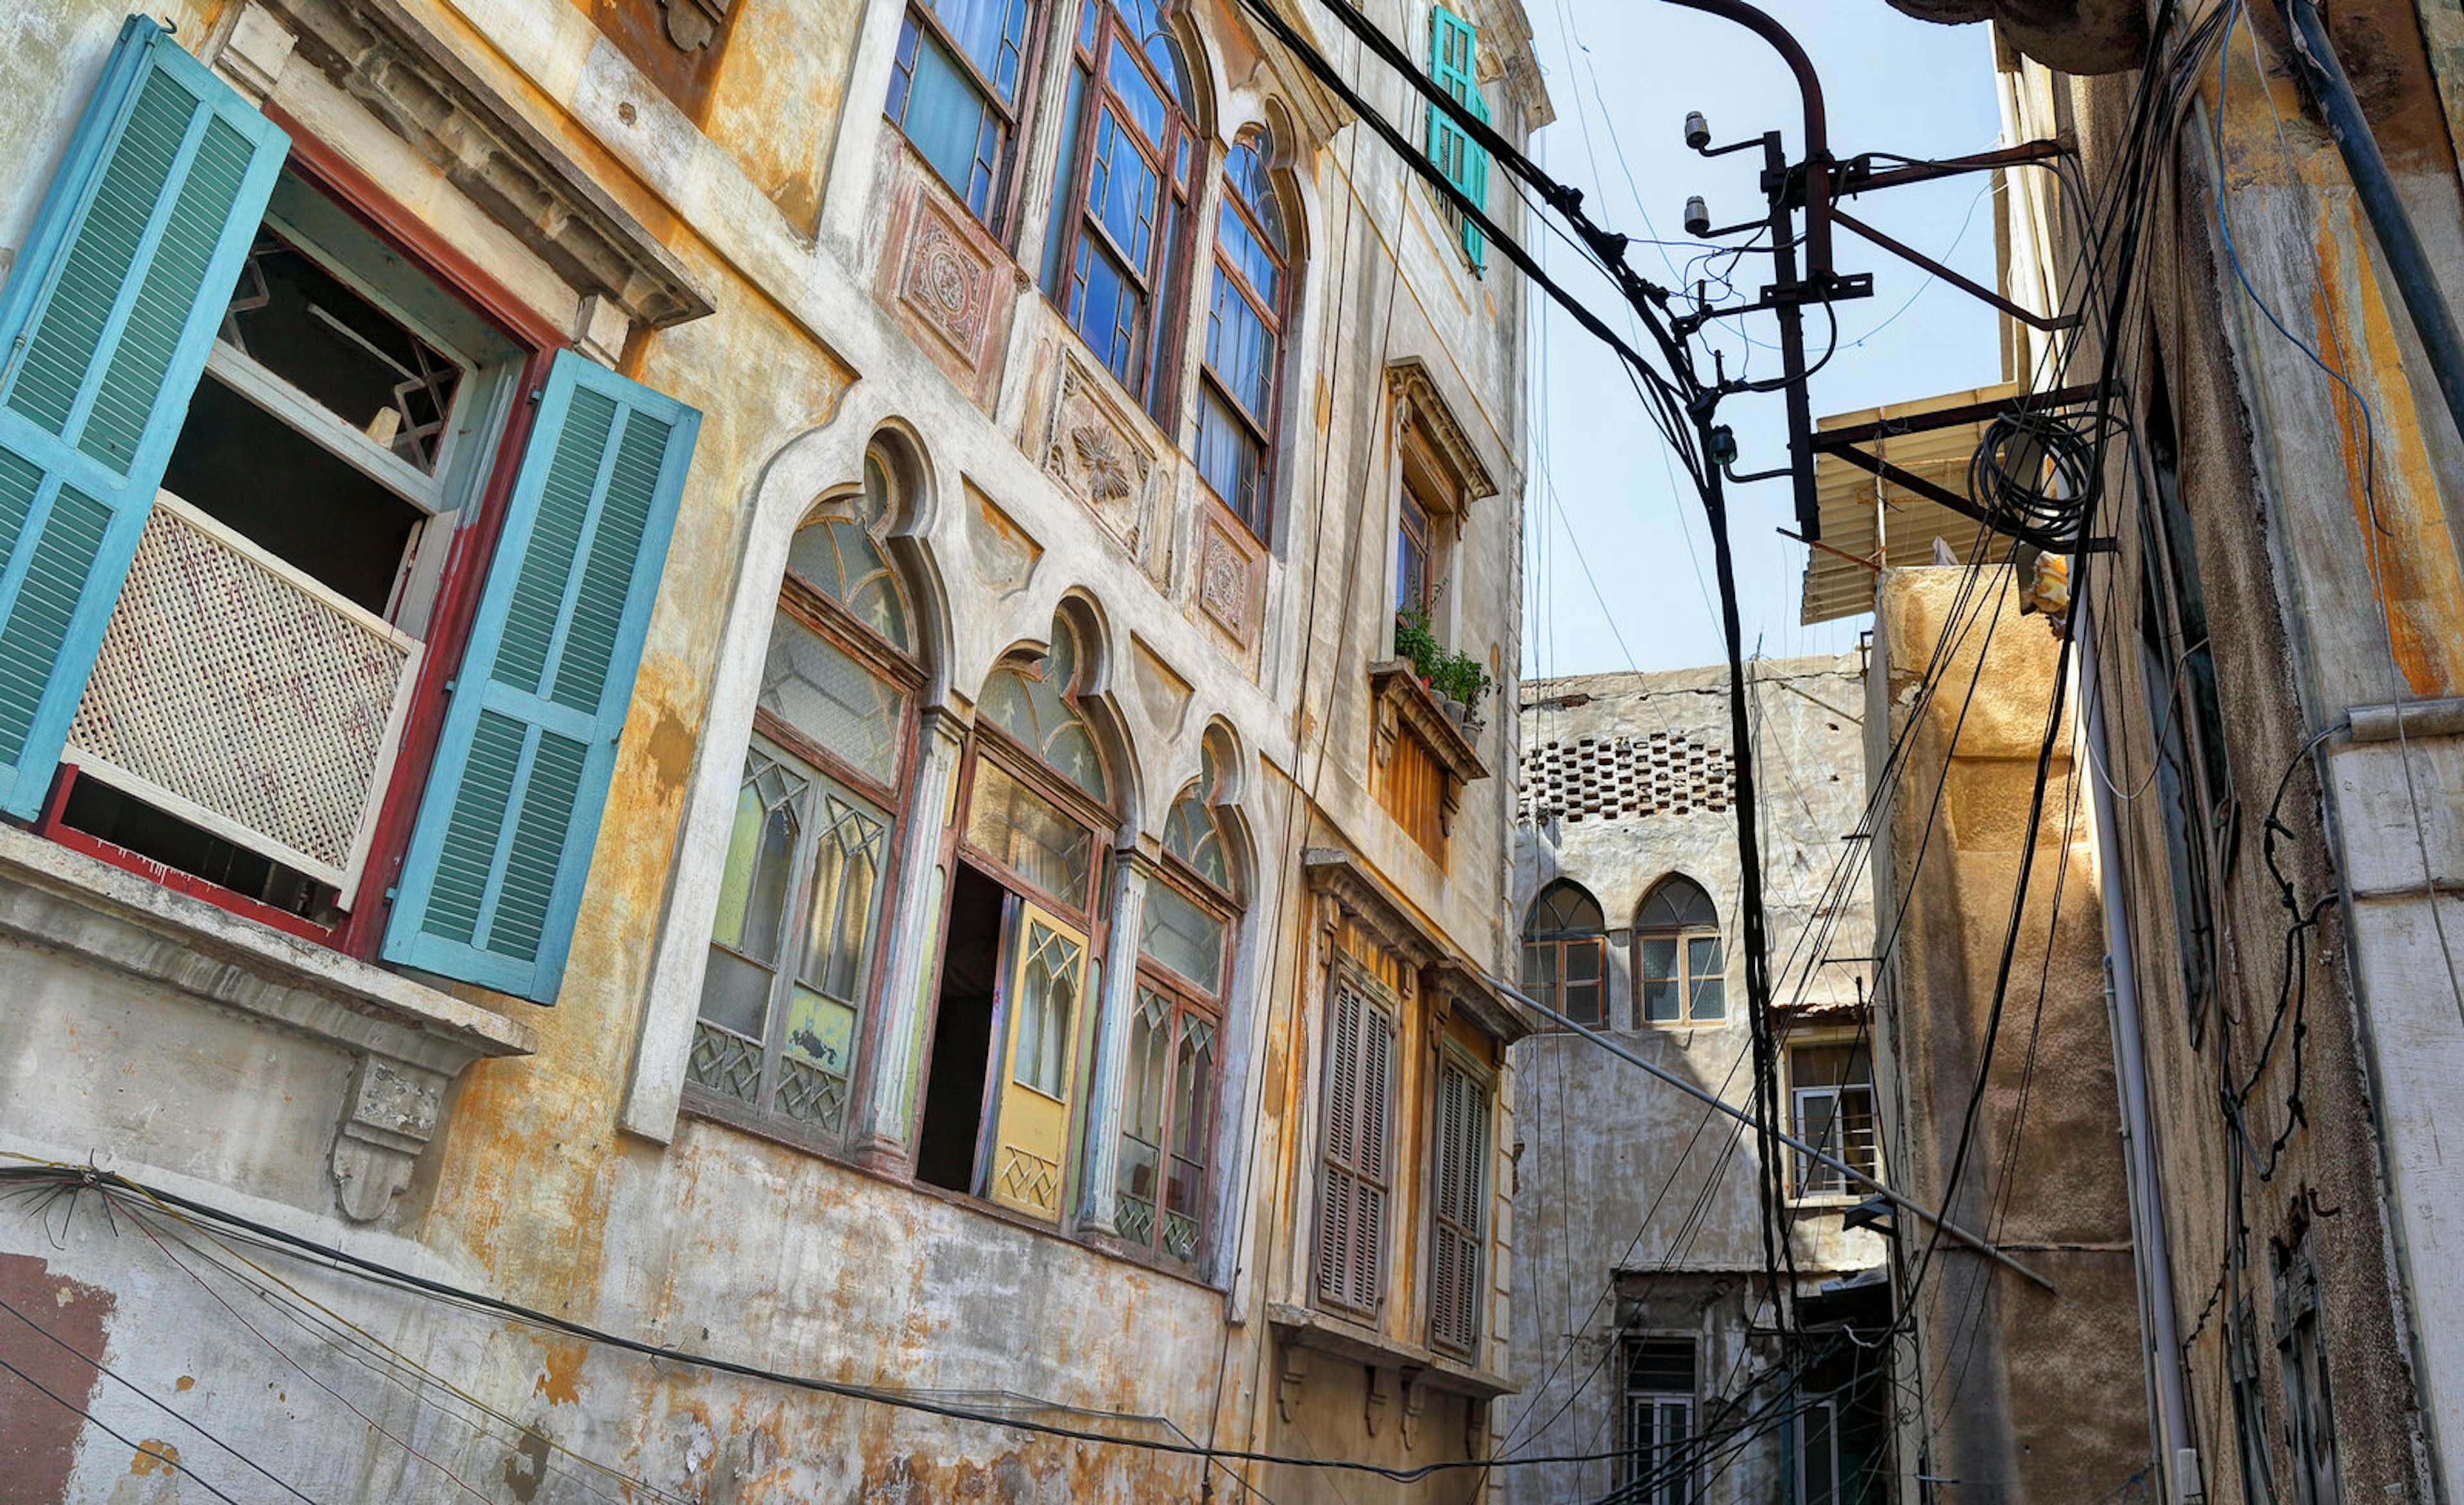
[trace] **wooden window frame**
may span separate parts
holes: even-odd
[[[1212,1250],[1215,1229],[1211,1210],[1216,1183],[1215,1143],[1221,1120],[1224,1007],[1221,994],[1210,997],[1172,969],[1152,961],[1140,950],[1135,982],[1170,1003],[1164,1077],[1160,1088],[1163,1118],[1155,1147],[1158,1183],[1147,1236],[1141,1240],[1120,1231],[1120,1242],[1134,1252],[1173,1268],[1191,1272],[1202,1266]],[[1196,1141],[1206,1158],[1199,1164],[1194,1202],[1197,1229],[1191,1251],[1185,1258],[1174,1254],[1162,1245],[1167,1192],[1177,1155],[1174,1147],[1174,1110],[1181,1082],[1178,1043],[1189,1019],[1199,1020],[1215,1029],[1216,1047],[1209,1053],[1209,1079],[1204,1119],[1196,1132]],[[1231,934],[1227,924],[1224,969],[1227,976],[1231,965]],[[1123,1139],[1129,1138],[1125,1122],[1113,1126]],[[1116,1188],[1116,1198],[1128,1195]]]
[[[924,672],[840,603],[789,569],[783,573],[775,613],[807,629],[891,684],[905,698],[890,779],[886,784],[757,703],[751,731],[884,810],[891,821],[878,914],[874,918],[859,991],[860,1013],[847,1079],[848,1102],[861,1102],[870,1094],[872,1069],[887,1010],[882,1006],[889,963],[889,943],[905,875],[904,823],[908,820]],[[813,1151],[841,1153],[858,1131],[854,1113],[835,1133],[816,1133],[792,1118],[759,1109],[693,1081],[689,1072],[683,1088],[685,1103],[705,1116]],[[789,900],[792,914],[801,881]],[[765,1038],[765,1055],[777,1051]]]
[[[1647,1448],[1655,1452],[1671,1445],[1639,1443],[1634,1422],[1638,1403],[1652,1406],[1656,1425],[1661,1405],[1683,1404],[1687,1430],[1683,1446],[1690,1446],[1698,1435],[1703,1408],[1701,1399],[1701,1342],[1693,1334],[1646,1333],[1628,1336],[1619,1345],[1619,1395],[1622,1460],[1619,1472],[1629,1489],[1649,1476],[1655,1466],[1645,1455]],[[1635,1354],[1642,1347],[1683,1344],[1688,1350],[1693,1385],[1687,1392],[1637,1388],[1630,1382]],[[1658,1481],[1634,1496],[1638,1505],[1684,1505],[1696,1497],[1693,1477]],[[1700,1472],[1688,1468],[1687,1474]]]
[[[1395,1126],[1402,1009],[1388,989],[1360,965],[1344,957],[1329,967],[1327,985],[1326,1051],[1318,1153],[1320,1189],[1313,1220],[1311,1291],[1317,1307],[1372,1324],[1380,1318],[1389,1293],[1387,1277],[1393,1227]],[[1357,1243],[1347,1254],[1353,1259],[1350,1291],[1329,1292],[1328,1238],[1333,1231],[1327,1219],[1330,1181],[1339,1175],[1376,1194],[1378,1202],[1375,1262],[1363,1276],[1356,1266]],[[1340,1076],[1336,1067],[1338,998],[1346,988],[1354,994],[1359,1009],[1358,1029],[1352,1047],[1366,1081],[1366,1060],[1358,1060],[1358,1048],[1383,1027],[1385,1075],[1379,1086],[1380,1115],[1374,1162],[1361,1152],[1368,1147],[1362,1105],[1365,1095],[1355,1083],[1350,1104],[1338,1101]],[[1335,1141],[1338,1116],[1349,1119],[1339,1129],[1353,1142],[1352,1154],[1341,1153]]]
[[[1069,67],[1082,71],[1086,84],[1079,119],[1068,132],[1078,159],[1065,166],[1067,202],[1053,205],[1052,232],[1064,237],[1056,255],[1058,300],[1065,321],[1097,357],[1097,365],[1133,393],[1141,408],[1160,422],[1171,411],[1177,393],[1189,286],[1187,251],[1195,235],[1190,222],[1211,154],[1202,136],[1111,0],[1081,0],[1080,23],[1069,42]],[[1148,265],[1142,267],[1115,241],[1089,198],[1101,121],[1109,106],[1114,118],[1116,139],[1125,140],[1157,177],[1155,229]],[[1144,317],[1133,335],[1128,375],[1112,370],[1109,351],[1096,352],[1094,338],[1078,325],[1083,290],[1076,265],[1090,230],[1120,264],[1129,269],[1144,303]],[[1148,143],[1112,87],[1105,62],[1115,41],[1165,105],[1164,144]],[[1190,164],[1185,176],[1178,168],[1184,157]]]
[[[1275,343],[1265,413],[1253,413],[1207,362],[1201,361],[1201,381],[1219,396],[1237,419],[1247,426],[1260,453],[1251,513],[1245,514],[1228,498],[1217,497],[1263,543],[1273,528],[1275,481],[1279,467],[1286,342],[1285,323],[1295,297],[1292,259],[1288,250],[1276,254],[1252,205],[1234,189],[1229,171],[1223,174],[1219,213],[1237,213],[1253,241],[1268,254],[1276,267],[1278,289],[1275,299],[1263,298],[1222,251],[1219,224],[1214,263],[1218,283],[1228,282],[1233,296],[1243,299],[1259,317]],[[1266,167],[1270,180],[1279,169]],[[1210,297],[1208,319],[1214,318]],[[1257,154],[1255,144],[1246,148]]]
[[[1489,1176],[1495,1111],[1495,1076],[1452,1041],[1441,1041],[1432,1085],[1429,1134],[1431,1173],[1428,1193],[1430,1231],[1429,1341],[1432,1348],[1469,1360],[1477,1355],[1485,1333],[1484,1318],[1491,1188]],[[1445,1097],[1449,1077],[1461,1077],[1474,1100],[1476,1142],[1467,1147],[1471,1163],[1453,1167],[1456,1175],[1469,1178],[1468,1207],[1450,1211],[1446,1185],[1449,1167],[1460,1146],[1446,1135]],[[1446,1291],[1438,1272],[1438,1255],[1448,1238],[1459,1240],[1470,1261],[1464,1309],[1456,1313],[1443,1306]],[[1462,1325],[1451,1332],[1444,1325],[1450,1316]]]
[[[1876,1131],[1866,1173],[1880,1180],[1881,1172],[1879,1111],[1869,1036],[1861,1029],[1854,1034],[1792,1036],[1785,1041],[1790,1133],[1799,1140],[1825,1149],[1836,1158],[1856,1164],[1842,1129],[1837,1143],[1823,1146],[1809,1131],[1805,1111],[1807,1099],[1828,1094],[1833,1098],[1835,1116],[1841,1097],[1860,1090],[1865,1097],[1865,1116]],[[1839,1172],[1818,1165],[1800,1151],[1789,1152],[1791,1198],[1800,1203],[1835,1204],[1863,1200],[1869,1189]],[[1836,1083],[1799,1083],[1796,1058],[1802,1051],[1848,1048],[1852,1066],[1860,1059],[1864,1065],[1863,1080]],[[1817,1177],[1837,1184],[1816,1185]]]
[[[964,209],[997,237],[1006,240],[1016,230],[1017,190],[1028,154],[1018,148],[1039,102],[1042,69],[1034,63],[1044,53],[1052,7],[1044,0],[1026,0],[1027,19],[1020,43],[1020,79],[1016,102],[1004,102],[994,81],[987,79],[974,58],[954,39],[928,0],[908,0],[903,11],[901,30],[912,24],[928,31],[963,71],[1002,124],[1001,161],[993,165],[985,207],[980,213],[967,204],[964,190],[951,189]],[[903,81],[909,93],[897,115],[891,115],[885,95],[883,117],[921,158],[921,148],[913,146],[905,127],[905,114],[913,100],[913,68]],[[893,87],[897,87],[899,68],[893,47]],[[934,167],[933,178],[950,188]]]
[[[363,961],[374,961],[385,936],[400,868],[418,813],[451,697],[444,687],[455,676],[468,643],[517,473],[528,449],[537,405],[516,399],[489,440],[495,449],[483,475],[475,479],[439,570],[408,710],[384,786],[370,791],[378,809],[355,908],[325,926],[63,824],[65,806],[78,775],[72,761],[62,760],[34,830],[49,840],[227,911]],[[262,113],[292,139],[285,169],[315,189],[519,349],[517,391],[539,391],[567,336],[275,102],[268,100]]]

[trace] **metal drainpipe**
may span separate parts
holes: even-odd
[[[2396,191],[2391,175],[2313,0],[2279,0],[2293,35],[2295,59],[2321,109],[2383,253],[2384,260],[2423,346],[2459,437],[2464,439],[2464,343],[2424,248]]]
[[[2163,1497],[2178,1505],[2203,1494],[2195,1460],[2187,1469],[2182,1454],[2190,1448],[2182,1357],[2162,1188],[2155,1155],[2128,905],[2118,859],[2121,843],[2110,786],[2097,769],[2111,770],[2092,632],[2079,632],[2082,704],[2092,759],[2089,779],[2106,942],[2106,992],[2125,1149],[2135,1268],[2143,1320],[2144,1351]]]

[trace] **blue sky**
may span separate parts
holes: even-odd
[[[1533,338],[1524,671],[1538,675],[1705,665],[1723,659],[1708,537],[1698,504],[1611,355],[1551,305]],[[1683,202],[1701,192],[1717,225],[1758,213],[1759,148],[1706,162],[1682,144],[1684,113],[1702,109],[1719,145],[1780,126],[1793,160],[1801,153],[1801,107],[1788,70],[1763,41],[1734,25],[1656,0],[1526,0],[1558,122],[1539,135],[1535,155],[1550,174],[1585,190],[1587,210],[1611,231],[1682,240]],[[1822,76],[1834,154],[1883,151],[1925,157],[1958,155],[1996,145],[1998,130],[1989,30],[1917,22],[1878,0],[1761,0],[1804,44]],[[1877,295],[1838,305],[1841,347],[1811,384],[1816,416],[1991,384],[2000,378],[1995,317],[1987,306],[1842,231],[1835,259],[1841,272],[1873,272]],[[1795,524],[1786,481],[1730,489],[1746,652],[1772,656],[1846,651],[1870,618],[1800,628],[1796,604],[1807,549],[1773,531]],[[1977,174],[1857,200],[1859,217],[1991,286],[1995,277],[1991,174]],[[1785,418],[1777,393],[1729,398],[1721,412],[1740,437],[1740,473],[1784,464]],[[1544,265],[1620,327],[1623,305],[1564,243],[1542,232]],[[1767,316],[1744,321],[1758,349],[1727,339],[1731,373],[1742,356],[1757,377],[1776,371],[1775,326]],[[1649,278],[1676,286],[1692,251],[1636,244],[1628,257]],[[1748,298],[1768,273],[1768,257],[1745,257],[1734,277]],[[1818,355],[1826,333],[1819,314],[1809,320],[1808,343]]]

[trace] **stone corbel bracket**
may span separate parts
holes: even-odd
[[[263,12],[292,33],[297,58],[324,74],[445,174],[583,295],[607,308],[588,333],[604,343],[614,312],[631,328],[661,328],[709,315],[715,305],[674,255],[540,131],[524,120],[449,46],[396,0],[254,0],[250,11]],[[252,12],[245,33],[261,34],[263,20]],[[709,5],[688,5],[671,14],[708,12]]]
[[[447,1087],[473,1060],[533,1053],[537,1035],[525,1025],[319,945],[268,928],[207,902],[13,828],[0,825],[0,936],[115,970],[349,1054],[354,1061],[329,1159],[341,1211],[353,1222],[369,1223],[384,1215],[410,1182],[416,1160],[436,1133]]]

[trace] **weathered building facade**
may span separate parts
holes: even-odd
[[[2076,683],[2104,877],[2100,898],[2117,1022],[2109,1055],[2128,1148],[2147,1405],[2147,1486],[2174,1501],[2452,1500],[2464,1486],[2464,1306],[2458,1305],[2457,1160],[2439,1146],[2464,1074],[2464,991],[2457,961],[2458,663],[2464,583],[2456,528],[2464,458],[2446,391],[2464,391],[2451,337],[2464,242],[2456,142],[2464,112],[2455,8],[2393,0],[2245,5],[1892,3],[1953,22],[1998,14],[2007,140],[2064,142],[2079,170],[2013,172],[2002,202],[2007,292],[2038,313],[2082,313],[2077,332],[2007,327],[2005,375],[2024,392],[2109,380],[2113,426],[2088,530],[2111,548],[2071,561]],[[2128,231],[2135,275],[2110,255]]]
[[[1505,916],[1516,695],[1451,701],[1395,649],[1401,610],[1461,687],[1517,663],[1523,288],[1236,3],[1128,0],[209,0],[150,11],[53,0],[6,22],[0,138],[0,1499],[168,1501],[286,1489],[315,1499],[1072,1500],[1470,1498],[1507,1369],[1509,1045],[1529,1021],[1489,984],[1516,956]],[[1368,11],[1516,143],[1550,118],[1517,5],[1371,5]],[[1470,188],[1482,166],[1397,78],[1350,72]],[[1440,1468],[1412,1481],[1201,1451]]]
[[[1771,1500],[1853,1505],[1888,1498],[1892,1391],[1878,1361],[1890,1324],[1883,1238],[1846,1216],[1874,1193],[1837,1170],[1786,1149],[1780,1168],[1786,1249],[1767,1264],[1762,1145],[1754,1131],[1569,1029],[1554,1028],[1519,1043],[1515,1204],[1516,1400],[1502,1430],[1510,1453],[1589,1460],[1519,1469],[1505,1477],[1506,1499]],[[1514,896],[1523,923],[1523,990],[1742,1113],[1753,1106],[1756,1075],[1740,935],[1735,761],[1725,668],[1528,680]],[[1867,1003],[1874,916],[1856,845],[1865,807],[1863,663],[1852,655],[1749,662],[1766,896],[1771,923],[1781,1129],[1872,1175],[1881,1175]]]

